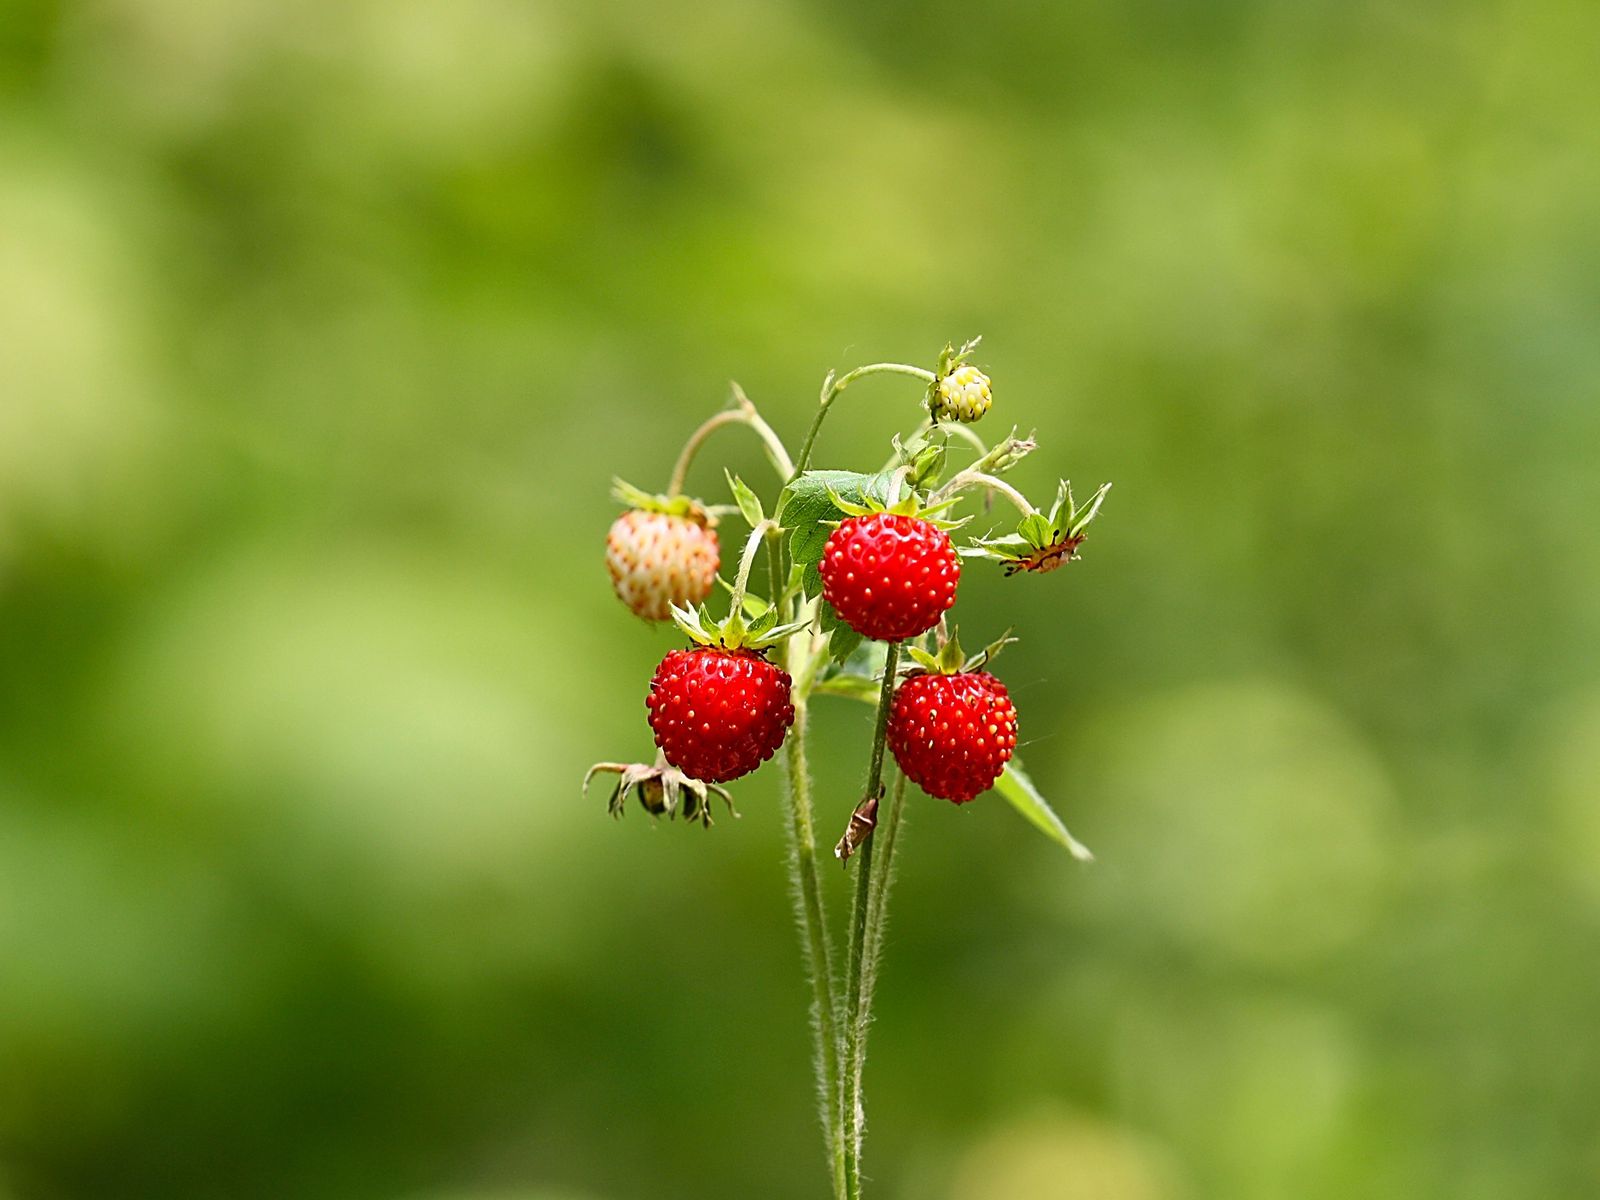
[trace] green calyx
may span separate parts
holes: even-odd
[[[806,628],[808,623],[804,620],[780,625],[777,608],[769,606],[758,615],[746,621],[743,603],[733,604],[730,614],[720,622],[716,621],[703,603],[696,609],[672,605],[673,622],[696,644],[732,651],[740,649],[763,650]]]
[[[1085,536],[1085,529],[1097,514],[1112,484],[1103,484],[1081,508],[1074,499],[1070,483],[1064,480],[1059,484],[1056,500],[1047,514],[1035,510],[1020,521],[1014,533],[998,538],[979,538],[959,552],[964,556],[986,558],[1007,564],[1007,575],[1020,571],[1044,573],[1054,570],[1074,558]]]
[[[926,505],[916,488],[906,484],[906,478],[911,471],[911,467],[902,467],[889,478],[885,497],[881,499],[875,494],[867,493],[863,495],[863,502],[859,503],[846,499],[830,486],[826,489],[828,497],[838,511],[850,517],[866,516],[875,513],[886,513],[909,517],[924,521],[948,532],[964,525],[970,518],[953,521],[940,518],[935,515],[950,508],[956,501],[956,496],[931,505]]]
[[[950,675],[981,670],[1008,645],[1016,641],[1008,632],[976,654],[969,657],[965,655],[955,631],[939,647],[937,653],[931,653],[919,647],[907,647],[907,652],[921,669],[920,673]]]
[[[671,496],[648,493],[618,478],[614,478],[611,493],[614,498],[631,509],[685,518],[706,527],[713,527],[716,523],[715,517],[697,500],[686,495]]]
[[[967,341],[958,349],[948,342],[939,355],[934,373],[936,381],[944,378],[965,364],[981,343],[983,337],[980,335]]]

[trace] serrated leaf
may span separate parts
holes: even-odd
[[[814,561],[806,564],[801,568],[800,585],[803,592],[809,596],[816,596],[822,594],[823,588],[818,562]]]
[[[888,476],[836,470],[807,471],[787,486],[780,500],[777,520],[783,528],[790,531],[790,549],[792,560],[803,566],[819,562],[828,537],[833,530],[825,522],[841,520],[845,515],[836,505],[830,491],[849,504],[858,505],[868,498],[883,499],[887,493]]]
[[[829,633],[829,642],[828,651],[831,659],[841,664],[850,659],[862,642],[862,635],[840,621]]]
[[[1017,758],[1013,756],[994,788],[1032,824],[1063,847],[1079,862],[1093,861],[1093,854],[1072,835],[1060,818],[1039,792]]]
[[[725,470],[730,489],[742,516],[752,528],[760,524],[765,516],[761,502],[752,490],[738,477]]]

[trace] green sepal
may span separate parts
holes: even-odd
[[[614,476],[611,492],[614,499],[632,509],[686,518],[708,527],[715,524],[714,518],[699,501],[686,495],[668,496],[648,493]]]
[[[1017,430],[1014,426],[1007,438],[993,447],[989,452],[972,465],[973,469],[995,475],[1001,475],[1013,468],[1038,447],[1032,432],[1024,438],[1017,437]]]
[[[935,371],[936,378],[942,379],[956,369],[965,364],[981,343],[982,334],[965,342],[958,351],[948,342],[939,355]]]
[[[994,538],[977,538],[958,551],[963,557],[979,557],[1012,564],[1021,562],[1036,554],[1054,551],[1069,562],[1075,556],[1078,544],[1083,540],[1085,527],[1095,518],[1111,486],[1109,482],[1102,485],[1082,508],[1076,504],[1069,481],[1063,480],[1059,483],[1056,499],[1047,515],[1036,510],[1021,519],[1014,533]]]
[[[948,457],[948,440],[934,441],[929,435],[933,430],[924,430],[912,435],[908,442],[903,444],[898,433],[891,439],[896,461],[906,465],[906,480],[912,488],[930,488],[935,485],[942,474]]]
[[[857,517],[882,512],[910,517],[923,521],[947,532],[961,527],[969,521],[970,517],[952,521],[940,518],[934,515],[947,509],[959,501],[959,497],[953,497],[934,505],[924,507],[921,498],[915,489],[907,489],[906,495],[897,499],[890,492],[890,499],[880,503],[855,504],[830,489],[829,496],[835,507],[848,516]]]
[[[770,607],[748,624],[741,613],[736,611],[720,622],[715,621],[703,604],[698,611],[674,605],[671,609],[674,622],[696,644],[732,650],[744,648],[755,650],[765,649],[807,628],[809,624],[806,620],[777,625],[776,610]]]
[[[909,655],[925,673],[950,675],[981,670],[1008,645],[1018,640],[1010,636],[1010,630],[975,655],[966,656],[959,641],[958,631],[952,630],[950,636],[939,647],[936,654],[916,646],[905,647]]]
[[[761,523],[765,518],[764,510],[760,500],[756,495],[741,479],[725,469],[725,474],[732,494],[741,514],[749,525],[753,528]]]
[[[1112,484],[1108,481],[1102,485],[1090,499],[1087,505],[1080,509],[1072,502],[1070,483],[1066,484],[1067,499],[1070,513],[1067,532],[1069,536],[1078,536],[1097,515],[1102,503]]]

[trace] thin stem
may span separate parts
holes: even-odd
[[[844,1124],[840,1110],[842,1046],[840,1040],[833,951],[817,869],[811,783],[806,750],[808,727],[807,686],[792,690],[795,718],[785,744],[785,791],[789,816],[787,862],[796,917],[803,935],[812,992],[813,1063],[819,1095],[821,1121],[834,1199],[845,1200]],[[786,624],[793,618],[794,602],[782,588],[786,558],[782,536],[768,538],[768,563],[773,602],[781,604],[781,620]],[[816,671],[808,632],[787,638],[784,648],[785,664],[792,677],[808,681]]]
[[[864,1122],[860,1069],[856,1066],[864,1062],[865,1032],[870,1015],[864,1006],[863,984],[874,843],[876,838],[869,833],[856,854],[859,861],[848,951],[845,989],[844,1050],[841,1106],[845,1122],[846,1196],[856,1200],[860,1194],[860,1159]],[[888,718],[897,674],[900,644],[892,641],[887,647],[865,797],[872,798],[882,795],[882,774]]]
[[[967,470],[956,475],[930,498],[930,506],[948,498],[964,488],[979,485],[998,491],[1017,507],[1024,516],[1030,516],[1036,511],[1025,497],[1013,487],[998,478],[979,471]]]
[[[738,572],[732,592],[731,612],[737,613],[741,612],[756,551],[766,538],[768,533],[775,527],[772,521],[765,520],[758,523],[748,536],[741,558]]]
[[[934,374],[927,370],[906,364],[892,363],[877,363],[859,367],[837,378],[830,373],[824,381],[819,407],[802,445],[791,480],[807,469],[818,432],[833,402],[850,383],[871,374],[890,373],[907,375],[931,384],[936,380]]]
[[[734,385],[734,394],[739,407],[714,414],[693,432],[683,447],[673,469],[667,490],[669,496],[680,496],[695,455],[712,432],[728,424],[742,424],[751,428],[763,441],[775,470],[782,481],[787,482],[796,472],[786,449],[779,437],[758,413],[738,385]]]
[[[873,874],[868,905],[861,984],[861,1009],[869,1022],[886,921],[887,906],[893,880],[893,868],[898,830],[902,817],[907,781],[903,773],[897,771],[889,810],[880,822],[874,837],[883,839],[880,867]],[[851,1078],[859,1080],[864,1067],[866,1038],[864,1029],[858,1048],[858,1058],[846,1066]]]
[[[817,867],[810,779],[805,749],[809,708],[802,699],[795,704],[795,719],[787,740],[785,757],[789,823],[788,831],[790,880],[797,921],[803,932],[812,992],[813,1047],[824,1139],[836,1199],[845,1195],[846,1164],[843,1117],[840,1108],[842,1051],[836,1005],[833,960]]]

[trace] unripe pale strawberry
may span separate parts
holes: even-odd
[[[930,520],[889,512],[872,512],[844,519],[827,540],[819,567],[825,600],[833,606],[841,620],[863,636],[884,641],[899,641],[925,633],[954,602],[961,566],[949,535]]]
[[[669,620],[673,603],[689,608],[702,602],[712,590],[720,563],[720,548],[716,532],[697,518],[636,509],[623,513],[612,525],[607,537],[606,562],[615,593],[630,610],[647,621]]]
[[[988,672],[966,671],[952,674],[918,674],[905,679],[894,695],[887,730],[887,744],[903,772],[932,796],[963,804],[990,788],[1004,770],[1016,746],[1017,713],[1004,685]]]
[[[780,747],[795,717],[790,698],[791,677],[759,651],[746,648],[730,651],[709,645],[668,652],[654,674],[646,702],[656,743],[668,762],[690,777],[708,783],[723,783],[754,771]]]
[[[939,379],[934,389],[931,409],[935,420],[953,420],[968,423],[977,421],[988,411],[992,403],[991,384],[988,376],[973,366],[961,365]]]

